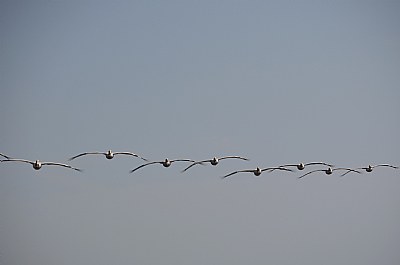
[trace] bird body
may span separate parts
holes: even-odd
[[[34,169],[37,170],[38,170],[42,167],[42,163],[38,160],[34,160],[36,161],[32,164]]]
[[[105,155],[107,159],[112,159],[114,156],[113,152],[110,150],[108,150]]]
[[[219,159],[216,157],[214,157],[214,158],[210,160],[211,165],[215,165],[214,166],[218,164],[220,159]]]
[[[169,167],[171,165],[171,161],[167,158],[163,161],[162,165],[165,167]]]

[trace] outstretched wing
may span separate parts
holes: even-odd
[[[0,152],[0,156],[1,156],[7,159],[11,159],[11,157],[5,155],[1,153]]]
[[[28,163],[33,165],[35,163],[32,161],[21,159],[7,159],[5,160],[1,160],[1,162],[21,162]]]
[[[226,156],[218,158],[219,160],[230,159],[239,159],[248,161],[250,159],[244,158],[246,157],[234,156]]]
[[[335,168],[333,169],[332,170],[332,171],[341,170],[346,170],[346,172],[341,175],[342,177],[346,175],[351,172],[357,173],[361,174],[360,170],[359,172],[358,169],[363,169],[361,168],[352,169],[348,168]]]
[[[204,163],[209,162],[211,162],[211,160],[201,160],[203,161],[198,161],[194,162],[187,167],[181,171],[182,173],[186,171],[192,167],[199,164],[204,165]]]
[[[70,158],[69,157],[69,161],[70,161],[79,157],[87,155],[100,154],[104,155],[107,153],[101,152],[84,152],[86,153],[82,153]]]
[[[69,165],[60,163],[50,162],[42,162],[42,165],[49,165],[60,166],[72,169],[77,171],[82,172],[82,170],[78,168],[73,167]]]
[[[323,172],[326,170],[314,170],[312,171],[311,171],[302,175],[299,177],[298,176],[299,179],[304,177],[310,174],[317,172]]]
[[[351,172],[353,172],[362,173],[357,170],[364,169],[366,168],[356,168],[354,169],[349,169],[344,173],[340,176],[342,177],[350,173]]]
[[[137,170],[148,165],[159,163],[162,164],[163,162],[158,161],[154,161],[152,162],[146,163],[141,165],[136,168],[131,170],[130,173],[132,173]]]
[[[171,164],[173,162],[196,162],[196,161],[189,159],[173,159],[175,160],[170,160]]]
[[[381,164],[373,166],[373,168],[378,167],[390,167],[396,169],[400,168],[397,166],[395,166],[387,164]]]
[[[132,156],[137,157],[145,161],[148,161],[148,159],[142,157],[134,153],[130,152],[114,152],[114,155],[122,154],[123,155],[128,155]]]
[[[293,167],[297,167],[299,165],[297,164],[286,164],[284,165],[280,165],[279,167],[275,167],[278,168]]]
[[[333,165],[323,162],[311,162],[303,164],[306,166],[313,165],[324,165],[329,167],[333,167]]]
[[[249,172],[253,173],[255,170],[253,169],[249,170],[251,169],[247,170],[241,170],[235,171],[221,177],[223,179],[227,178],[228,177],[238,173]]]
[[[262,169],[261,170],[262,172],[266,171],[270,171],[271,172],[275,170],[280,170],[293,172],[293,170],[285,168],[281,166],[277,167],[270,167]]]

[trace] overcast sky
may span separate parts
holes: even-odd
[[[265,172],[259,177],[249,174],[238,174],[224,180],[219,177],[236,170],[303,162],[324,161],[342,167],[359,167],[381,163],[400,165],[400,48],[400,1],[57,1],[0,1],[0,152],[16,158],[67,163],[83,169],[82,173],[59,167],[44,167],[36,172],[30,164],[0,163],[0,264],[16,265],[71,264],[79,265],[98,264],[312,264],[391,265],[400,263],[400,170],[377,168],[371,173],[345,175],[316,173],[300,180],[296,178],[303,172]],[[177,163],[168,168],[153,164],[129,175],[129,171],[144,162],[136,158],[120,156],[108,161],[104,156],[85,156],[69,162],[68,157],[87,151],[104,151],[109,150],[135,152],[151,160],[186,158],[198,160],[227,155],[247,156],[251,161],[225,160],[217,166],[195,166],[185,173],[179,172],[189,164]]]

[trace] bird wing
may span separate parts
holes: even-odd
[[[141,165],[134,169],[129,172],[132,173],[137,170],[148,165],[159,163],[161,164],[164,162],[156,161],[152,161],[154,162],[149,162]]]
[[[196,162],[196,161],[189,159],[173,159],[175,160],[170,160],[171,164],[173,162]]]
[[[250,170],[241,170],[235,171],[221,177],[223,179],[224,179],[235,174],[245,172],[250,172],[252,173],[256,170],[252,169],[248,169]]]
[[[350,173],[351,172],[353,171],[349,170],[347,171],[340,176],[342,177]]]
[[[352,169],[348,168],[335,168],[333,169],[332,170],[332,171],[341,170],[345,170],[347,171],[340,176],[342,177],[346,175],[351,172],[353,172],[361,174],[360,170],[359,172],[358,169],[363,169],[361,168]]]
[[[186,171],[192,167],[199,164],[204,165],[205,162],[209,162],[212,160],[204,160],[202,161],[198,161],[194,162],[187,167],[181,171],[182,173]]]
[[[102,152],[86,152],[79,154],[73,157],[69,158],[69,162],[70,161],[79,157],[86,155],[99,154],[106,155],[106,153]]]
[[[1,153],[0,152],[0,156],[1,156],[7,159],[11,159],[11,157],[5,155]]]
[[[362,172],[358,171],[359,168],[354,169],[348,168],[333,168],[332,171],[341,170],[345,170],[351,172],[355,172],[360,173]]]
[[[278,166],[280,167],[296,167],[299,165],[297,164],[287,164],[283,165]]]
[[[35,163],[32,161],[21,159],[7,159],[5,160],[1,160],[1,162],[21,162],[28,163],[33,165]]]
[[[365,169],[363,168],[357,168],[353,169],[347,169],[347,171],[340,176],[342,177],[350,173],[351,172],[355,172],[360,174],[362,173],[357,170],[361,169]]]
[[[246,157],[234,156],[226,156],[218,158],[218,160],[229,159],[239,159],[248,161],[250,159],[244,158]]]
[[[134,153],[130,152],[114,152],[114,155],[120,154],[124,155],[128,155],[132,156],[137,157],[145,161],[148,161],[148,159],[142,157]]]
[[[298,176],[299,179],[304,177],[315,172],[319,172],[324,171],[326,170],[314,170],[312,171],[311,171],[302,175],[299,177]]]
[[[395,166],[387,164],[381,164],[373,166],[373,168],[378,167],[390,167],[396,169],[400,168],[397,166]]]
[[[277,167],[270,167],[262,169],[261,170],[262,172],[267,171],[269,171],[280,170],[293,172],[293,170],[282,167],[284,166],[281,166]]]
[[[43,162],[40,164],[45,165],[51,165],[60,166],[72,169],[77,171],[82,172],[82,170],[78,168],[73,167],[69,165],[61,163],[49,162]]]
[[[306,166],[311,165],[324,165],[329,167],[333,167],[333,165],[323,162],[311,162],[303,164]]]

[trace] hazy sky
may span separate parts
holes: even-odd
[[[220,176],[235,170],[302,162],[325,161],[340,166],[357,167],[380,163],[400,164],[400,88],[400,1],[61,1],[49,1],[0,1],[0,121],[1,127],[0,152],[14,157],[35,160],[66,162],[69,157],[85,151],[131,151],[153,160],[181,158],[204,159],[225,155],[247,156],[251,161],[223,161],[217,166],[198,166],[183,174],[179,172],[188,164],[173,164],[169,169],[154,164],[132,174],[128,171],[142,163],[136,158],[120,157],[110,160],[96,156],[79,158],[69,163],[84,169],[83,173],[56,167],[44,167],[37,172],[28,164],[0,163],[0,265],[83,264],[312,264],[391,265],[400,263],[400,171],[382,167],[368,174],[346,176],[315,174],[298,181],[300,173],[278,172],[255,177],[251,174],[238,174],[222,181]]]

